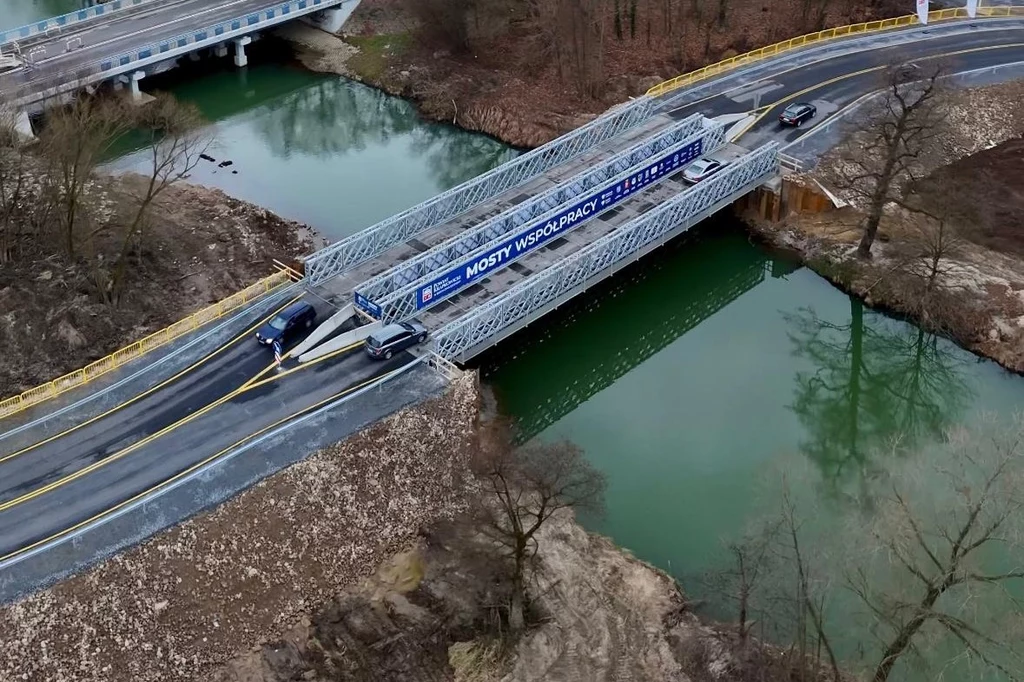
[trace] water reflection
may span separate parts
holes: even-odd
[[[695,327],[765,280],[772,267],[767,256],[753,247],[735,251],[731,240],[709,242],[683,240],[672,243],[631,269],[573,301],[486,356],[482,361],[485,379],[501,387],[503,395],[518,394],[517,377],[534,377],[532,372],[523,370],[533,359],[544,363],[543,400],[530,400],[514,411],[522,440],[536,436]],[[672,253],[687,250],[692,267],[679,267]],[[669,301],[656,293],[669,291],[686,293]]]
[[[965,360],[958,354],[951,353],[936,336],[865,310],[861,301],[850,299],[849,323],[838,324],[821,319],[809,308],[787,318],[794,355],[810,362],[812,369],[797,372],[792,408],[809,434],[800,448],[819,467],[833,492],[838,492],[854,475],[862,485],[871,470],[868,455],[898,438],[898,451],[918,443],[921,439],[939,437],[944,429],[960,418],[974,394],[966,379]]]
[[[364,150],[371,146],[388,143],[399,137],[409,136],[408,150],[416,157],[428,156],[437,183],[444,187],[454,186],[515,156],[516,152],[493,140],[481,135],[456,135],[446,126],[425,124],[410,103],[358,83],[338,78],[326,78],[272,102],[260,116],[257,129],[274,156],[290,158],[294,153],[323,158]]]

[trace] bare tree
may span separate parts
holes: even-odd
[[[857,252],[860,257],[868,257],[886,206],[901,199],[903,188],[919,174],[918,161],[941,134],[945,117],[939,81],[943,69],[939,63],[926,68],[905,64],[898,64],[886,69],[884,88],[865,116],[857,122],[844,144],[845,150],[839,158],[834,179],[839,186],[865,205],[866,215],[863,225],[863,233]]]
[[[152,204],[166,189],[184,179],[195,167],[213,141],[198,110],[192,105],[179,102],[171,95],[160,93],[153,102],[140,109],[136,121],[141,134],[147,136],[147,171],[145,184],[136,197],[138,203],[134,216],[121,235],[121,244],[110,281],[100,289],[114,303],[118,302],[123,292],[127,266],[133,244],[139,249],[144,240],[145,230]]]
[[[924,282],[926,296],[942,283],[942,278],[950,272],[949,260],[964,244],[959,226],[977,218],[970,199],[962,196],[952,187],[930,184],[924,187],[917,187],[902,204],[911,211],[910,232],[911,262],[907,270]]]
[[[705,580],[712,591],[735,605],[737,617],[736,626],[740,649],[745,649],[756,620],[752,614],[765,610],[759,603],[760,592],[773,569],[774,547],[778,542],[782,522],[778,519],[773,519],[752,530],[739,539],[725,544],[731,560],[729,567],[723,571],[710,574]]]
[[[527,564],[536,553],[538,545],[537,533],[553,515],[565,509],[594,512],[602,507],[606,483],[603,475],[589,464],[578,447],[568,442],[514,447],[508,427],[496,425],[484,431],[480,450],[473,467],[481,503],[480,510],[483,531],[502,549],[512,564],[512,596],[509,613],[509,625],[516,632],[524,627],[525,585]]]
[[[1009,680],[1024,676],[1024,653],[1019,646],[1024,627],[1024,609],[1010,587],[1024,580],[1024,428],[1019,420],[1009,431],[997,429],[990,422],[973,431],[961,430],[950,435],[949,453],[910,462],[882,484],[876,512],[864,526],[848,535],[847,541],[862,547],[859,560],[846,571],[850,588],[867,609],[872,631],[882,645],[871,679],[875,682],[884,682],[892,676],[896,664],[912,653],[920,656],[925,643],[950,645],[958,652],[957,659],[995,669]]]
[[[0,109],[0,265],[13,257],[19,232],[24,229],[22,218],[29,200],[27,196],[30,192],[28,166],[25,145],[18,139],[13,112]]]
[[[97,167],[108,153],[115,140],[133,125],[132,114],[120,100],[84,98],[67,107],[55,110],[49,115],[40,137],[42,154],[48,166],[46,176],[50,203],[55,207],[60,230],[60,239],[69,258],[75,258],[79,226],[84,195]]]

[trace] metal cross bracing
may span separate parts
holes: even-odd
[[[724,207],[779,173],[778,144],[771,143],[736,160],[725,170],[693,187],[543,271],[516,285],[433,334],[434,351],[451,360],[464,361],[597,282]]]
[[[572,159],[606,141],[645,122],[654,115],[654,100],[642,97],[621,108],[608,112],[579,128],[490,171],[319,251],[305,260],[305,272],[308,285],[315,285],[379,254],[514,187],[522,184],[550,169]]]
[[[579,354],[574,363],[565,363],[546,377],[545,383],[550,396],[549,400],[535,402],[526,413],[517,412],[516,437],[524,443],[541,432],[698,325],[765,280],[770,265],[765,257],[757,257],[754,262],[710,274],[715,283],[694,297],[686,296],[677,307],[662,312],[658,319],[624,333],[616,341],[614,357],[588,353]],[[630,325],[637,325],[637,319],[630,317]]]
[[[725,126],[715,122],[700,123],[695,131],[680,140],[675,135],[655,136],[638,146],[657,150],[652,153],[638,153],[635,148],[617,154],[612,161],[621,159],[623,163],[610,163],[605,167],[610,171],[619,171],[612,177],[605,173],[598,173],[599,182],[583,190],[596,205],[600,197],[611,197],[616,188],[644,173],[649,166],[661,165],[690,148],[691,160],[702,151],[709,154],[725,144]],[[423,277],[414,281],[386,298],[374,302],[379,308],[379,318],[386,323],[404,320],[445,300],[443,296],[434,296],[428,303],[421,299],[421,290],[439,275],[439,269],[435,269]],[[493,239],[458,259],[442,264],[440,271],[462,271],[518,235],[522,236],[548,224],[555,224],[568,208],[579,201],[578,197],[561,204],[539,216],[532,216],[516,225],[519,230],[511,235],[509,230],[497,235]],[[561,237],[614,209],[615,204],[610,200],[589,216],[558,232]],[[511,256],[499,264],[485,271],[488,277],[532,252],[528,250]],[[641,187],[650,188],[676,173],[665,172],[646,179]],[[667,148],[657,149],[663,142],[677,140]],[[680,169],[690,163],[685,159],[677,165]],[[365,295],[360,289],[356,294]],[[637,163],[629,163],[634,159],[638,159]],[[468,278],[463,285],[470,284]]]
[[[620,173],[702,130],[705,119],[699,114],[694,114],[668,129],[641,141],[592,169],[577,175],[534,197],[497,215],[394,267],[360,284],[355,290],[371,301],[382,301],[392,294],[441,269],[446,268],[492,241],[508,234],[533,220],[599,186]]]

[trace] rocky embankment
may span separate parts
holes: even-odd
[[[698,680],[731,667],[731,657],[720,633],[699,623],[670,577],[631,557],[606,539],[586,532],[566,513],[543,528],[531,585],[533,626],[511,650],[495,635],[496,611],[503,601],[501,565],[453,520],[464,507],[466,457],[473,446],[480,401],[473,375],[464,375],[444,397],[405,410],[273,476],[215,510],[181,524],[79,576],[0,610],[0,680],[102,682],[195,681],[242,682],[357,679],[398,681],[439,680]]]

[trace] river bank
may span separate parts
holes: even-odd
[[[467,506],[466,464],[474,446],[481,401],[474,374],[465,374],[441,397],[407,409],[267,479],[220,507],[164,532],[86,572],[0,610],[4,646],[0,650],[0,676],[7,679],[102,681],[197,680],[242,681],[331,680],[343,672],[357,679],[422,680],[450,679],[473,680],[607,679],[624,674],[635,680],[708,679],[712,671],[734,668],[728,633],[700,623],[672,578],[620,550],[607,539],[587,533],[566,513],[554,519],[539,536],[538,566],[529,588],[537,621],[511,651],[497,652],[493,598],[502,583],[502,564],[477,553],[454,521]]]
[[[30,236],[19,239],[18,252],[0,267],[0,340],[6,351],[0,374],[3,397],[13,395],[77,369],[168,326],[274,272],[273,259],[285,261],[310,253],[324,241],[313,230],[258,206],[233,198],[216,189],[183,183],[169,187],[154,203],[141,255],[133,261],[127,293],[117,306],[103,302],[95,292],[94,273],[87,260],[67,258],[51,239]],[[99,175],[87,185],[84,211],[90,214],[89,230],[128,223],[149,179],[133,174]],[[40,184],[30,177],[23,184],[38,189]]]
[[[773,247],[784,249],[841,289],[864,300],[866,304],[902,316],[927,330],[945,335],[963,347],[1018,373],[1024,372],[1024,250],[1020,243],[1024,205],[1018,181],[1024,174],[1024,113],[1017,104],[1024,95],[1024,82],[1009,83],[950,92],[948,104],[948,127],[942,150],[922,158],[920,172],[923,178],[914,191],[954,196],[962,219],[939,233],[934,222],[891,205],[886,211],[870,259],[857,258],[855,252],[865,214],[855,204],[818,214],[794,214],[774,223],[748,215],[744,217],[757,236]],[[818,183],[828,187],[845,152],[841,146],[826,155],[815,169],[791,177],[790,181],[813,188]],[[934,267],[935,281],[929,285],[926,279]]]
[[[801,0],[781,0],[770,5],[750,0],[722,2],[714,13],[697,2],[634,3],[613,17],[610,2],[594,17],[560,14],[555,3],[476,3],[459,32],[465,34],[460,45],[453,45],[450,31],[424,30],[425,18],[445,26],[441,18],[423,16],[404,0],[364,0],[346,23],[339,38],[296,23],[280,32],[299,46],[299,61],[314,71],[340,74],[415,102],[425,118],[485,133],[519,148],[536,147],[584,123],[614,105],[641,94],[659,82],[749,50],[807,32],[899,14],[901,5],[883,0],[849,4],[815,3],[813,12]],[[590,21],[593,34],[572,36],[573,27]]]

